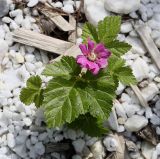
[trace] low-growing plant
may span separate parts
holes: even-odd
[[[110,16],[99,22],[97,28],[89,23],[84,24],[82,37],[84,42],[79,46],[83,54],[77,56],[77,58],[69,56],[64,56],[58,61],[47,65],[41,75],[47,76],[51,76],[52,78],[46,86],[42,87],[42,81],[39,75],[29,77],[25,88],[21,89],[20,99],[24,104],[29,105],[34,102],[37,107],[44,107],[45,120],[49,128],[50,127],[59,127],[66,123],[69,127],[82,130],[90,136],[99,136],[107,132],[103,125],[104,120],[107,120],[112,110],[113,101],[116,97],[116,91],[119,81],[126,85],[135,84],[136,80],[132,73],[132,71],[129,67],[125,65],[125,61],[120,57],[130,50],[131,46],[127,43],[118,41],[117,36],[120,30],[121,20],[121,16]]]

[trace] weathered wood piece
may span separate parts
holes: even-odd
[[[149,106],[147,102],[142,95],[140,90],[139,89],[136,85],[130,85],[132,89],[136,95],[139,100],[140,104],[144,107],[148,107]]]
[[[147,126],[141,130],[135,133],[139,136],[137,137],[140,137],[144,140],[156,146],[160,141],[159,140],[158,136],[155,131],[155,129],[150,126]]]
[[[13,39],[16,43],[17,42],[30,46],[40,49],[50,52],[56,53],[60,55],[64,53],[67,50],[74,45],[73,43],[61,40],[54,38],[38,33],[29,30],[23,29],[19,29],[13,32]]]
[[[116,142],[117,140],[118,145],[117,146],[117,150],[116,151],[111,153],[111,155],[110,155],[105,159],[128,159],[127,155],[126,157],[127,153],[126,155],[125,141],[124,137],[115,133],[116,134],[109,135],[114,138],[115,138]]]
[[[74,57],[78,57],[76,56],[82,54],[80,49],[78,45],[73,45],[73,46],[69,48],[69,49],[64,52],[64,55],[73,56]]]
[[[47,17],[59,28],[64,31],[71,31],[75,29],[74,26],[73,26],[66,20],[58,13],[49,11],[49,10],[42,9],[41,12],[43,14]]]
[[[151,56],[158,68],[160,71],[160,61],[159,63],[160,57],[160,53],[152,38],[151,37],[147,28],[148,27],[145,23],[144,25],[139,25],[141,26],[136,27],[136,30],[142,40],[144,44]]]
[[[72,148],[70,144],[71,143],[48,143],[50,144],[46,144],[46,153],[58,152],[62,152],[70,150]]]
[[[69,23],[74,27],[74,31],[70,31],[70,36],[69,34],[68,40],[71,42],[76,43],[76,21],[74,17],[75,16],[69,15]]]

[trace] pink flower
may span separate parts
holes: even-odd
[[[111,53],[110,51],[106,49],[104,45],[101,43],[100,43],[96,45],[95,44],[94,42],[89,39],[88,38],[88,42],[87,46],[86,44],[80,44],[79,46],[83,54],[84,55],[78,55],[77,58],[77,62],[82,68],[86,68],[91,71],[94,75],[98,74],[98,72],[99,72],[101,68],[105,68],[108,64],[107,59],[110,57]]]

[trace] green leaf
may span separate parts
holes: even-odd
[[[88,38],[89,38],[94,41],[98,43],[99,41],[97,32],[96,27],[95,28],[92,24],[88,23],[85,23],[83,27],[82,40],[83,38],[84,42],[86,42]]]
[[[131,68],[127,66],[125,66],[125,61],[122,59],[115,56],[111,56],[111,58],[109,60],[108,70],[112,76],[113,77],[115,77],[124,84],[127,85],[134,84],[138,83],[136,81],[136,79],[133,74]]]
[[[92,116],[88,113],[84,115],[81,115],[75,120],[70,124],[68,125],[70,128],[78,130],[78,129],[82,130],[85,134],[87,134],[92,137],[98,137],[102,136],[102,135],[107,133],[108,131],[107,129],[103,127],[103,123],[102,121],[98,121],[98,119]]]
[[[116,39],[117,36],[120,31],[121,19],[121,17],[119,16],[109,16],[105,18],[103,19],[105,20],[100,21],[98,24],[98,34],[100,41],[105,43],[105,44]]]
[[[118,73],[118,77],[119,81],[120,81],[124,84],[129,86],[131,84],[136,84],[137,82],[136,83],[136,78],[134,76],[130,67],[126,66],[121,68],[120,68]]]
[[[20,99],[24,104],[29,105],[32,103],[36,103],[34,104],[38,107],[42,105],[43,99],[43,89],[41,89],[42,82],[40,77],[38,75],[36,76],[31,76],[27,81],[26,88],[24,88],[21,90]]]
[[[77,75],[81,72],[81,70],[80,66],[76,63],[76,59],[74,57],[68,56],[63,56],[60,61],[55,61],[55,62],[48,65],[47,65],[42,74],[46,76],[61,77],[66,79],[70,79],[72,76]]]
[[[111,111],[113,105],[113,101],[115,98],[115,93],[116,89],[115,84],[112,78],[103,77],[103,78],[97,80],[97,82],[93,81],[91,81],[86,89],[90,97],[92,102],[91,103],[89,111],[92,116],[97,117],[102,120],[106,119],[108,118]]]
[[[88,95],[88,93],[83,90],[83,87],[85,87],[85,83],[83,86],[83,83],[79,83],[76,79],[67,80],[60,78],[53,78],[49,83],[45,91],[44,96],[44,102],[43,106],[45,109],[45,114],[47,125],[50,127],[60,126],[65,123],[70,123],[81,114],[85,114],[89,107],[90,103],[90,99]]]
[[[112,102],[115,97],[115,92],[116,88],[112,79],[111,77],[110,79],[106,76],[101,76],[97,78],[96,78],[92,75],[93,77],[89,78],[85,77],[81,79],[81,78],[78,77],[68,80],[60,78],[53,78],[49,83],[45,91],[44,96],[44,104],[46,121],[49,127],[61,126],[62,124],[67,123],[65,122],[70,123],[76,119],[80,114],[84,114],[89,111],[90,111],[91,115],[92,115],[101,119],[107,119],[111,111],[112,106]]]
[[[105,45],[112,53],[113,54],[119,57],[123,55],[128,52],[131,48],[131,44],[130,46],[129,44],[124,42],[119,42],[118,40],[114,40],[116,41],[113,41],[109,43],[105,44]]]

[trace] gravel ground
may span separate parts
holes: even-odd
[[[80,131],[75,131],[64,127],[53,129],[49,129],[45,128],[43,110],[37,109],[34,105],[26,106],[20,102],[19,97],[20,89],[25,86],[25,81],[32,75],[36,74],[40,75],[45,65],[49,62],[51,57],[44,51],[36,49],[32,47],[22,45],[18,43],[13,43],[12,36],[12,32],[18,28],[23,28],[35,31],[40,33],[41,30],[36,22],[38,11],[31,8],[36,6],[40,2],[44,4],[47,0],[30,0],[18,1],[23,4],[27,4],[25,8],[19,8],[10,0],[0,0],[0,61],[1,65],[0,80],[0,159],[66,159],[102,159],[111,154],[116,153],[121,145],[116,135],[112,134],[108,134],[101,139],[96,138],[92,138]],[[84,0],[84,8],[80,9],[85,14],[88,21],[95,25],[106,16],[114,14],[123,15],[128,20],[124,20],[121,28],[121,32],[118,36],[119,40],[128,42],[133,46],[131,51],[122,57],[126,60],[126,62],[132,69],[134,74],[138,81],[138,86],[142,95],[149,105],[148,107],[143,107],[131,88],[125,86],[120,83],[117,92],[117,101],[114,105],[115,111],[112,112],[108,121],[112,130],[125,138],[128,144],[128,152],[125,159],[160,159],[160,144],[158,138],[160,138],[160,98],[159,94],[160,84],[160,78],[159,71],[133,27],[138,23],[141,24],[145,23],[149,26],[148,31],[154,40],[157,47],[160,48],[160,0],[109,0]],[[51,5],[68,13],[74,13],[80,5],[80,1],[65,0],[57,1],[48,0]],[[79,24],[77,44],[83,40],[80,37],[82,24]],[[49,149],[49,144],[56,145],[57,150]],[[49,79],[41,75],[41,77],[46,83]],[[142,133],[145,130],[148,134]],[[63,148],[66,150],[59,151]],[[65,148],[65,143],[68,148]],[[57,144],[62,142],[63,144]]]

